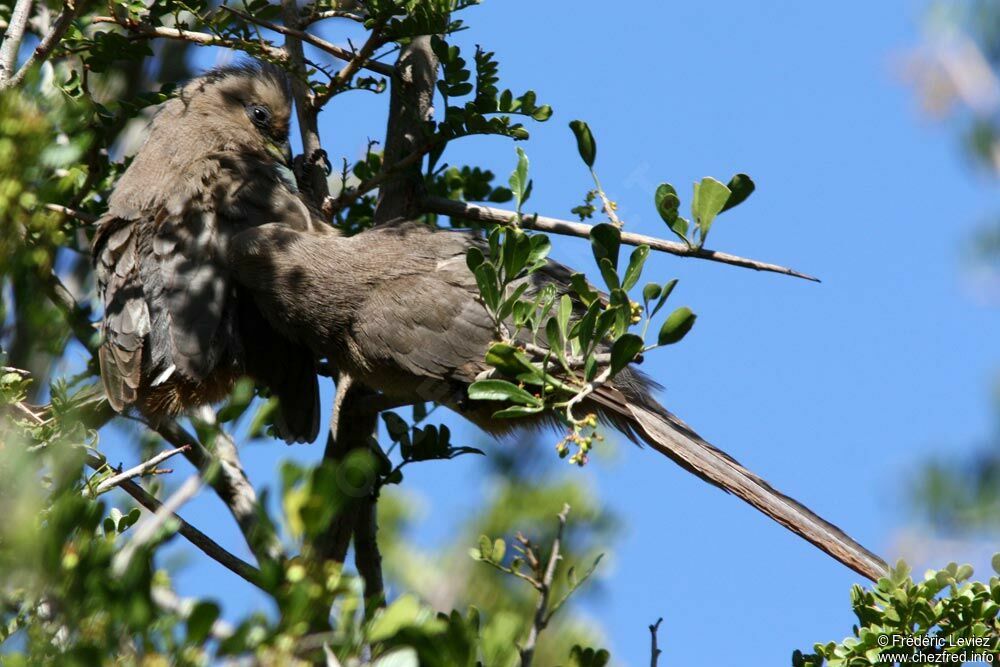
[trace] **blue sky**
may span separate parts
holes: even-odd
[[[531,125],[532,140],[525,144],[535,185],[529,209],[565,218],[591,185],[566,124],[575,117],[588,120],[598,140],[598,172],[631,231],[669,236],[652,207],[653,188],[664,180],[677,185],[686,207],[692,182],[708,174],[724,180],[740,170],[753,176],[759,189],[747,203],[717,220],[709,246],[791,266],[823,278],[819,284],[669,256],[653,256],[646,277],[681,280],[674,297],[700,314],[694,331],[681,345],[650,355],[643,368],[666,386],[662,401],[713,442],[892,561],[900,555],[898,536],[913,524],[903,494],[905,479],[926,456],[966,451],[994,427],[990,396],[1000,356],[996,343],[1000,310],[987,304],[963,263],[962,249],[974,227],[997,206],[997,188],[971,172],[960,153],[954,128],[922,118],[912,93],[899,81],[894,60],[920,40],[921,3],[683,2],[586,3],[562,1],[491,0],[462,14],[471,28],[455,38],[469,53],[477,42],[498,54],[503,85],[519,91],[532,87],[556,111],[549,123]],[[728,663],[734,646],[750,665],[789,664],[791,650],[845,637],[852,625],[848,590],[860,577],[733,498],[711,488],[650,451],[622,446],[612,460],[598,460],[582,473],[627,525],[603,571],[605,593],[583,606],[604,628],[616,665],[648,664],[648,624],[663,616],[661,665]],[[404,485],[425,501],[423,539],[430,541],[475,511],[485,490],[482,463],[471,458],[416,467]],[[322,135],[330,156],[359,157],[368,138],[383,136],[385,98],[359,92],[339,96],[322,116]],[[213,564],[197,562],[178,576],[182,593],[221,597],[232,617],[261,602],[245,584]],[[447,162],[486,165],[505,177],[514,164],[514,146],[493,138],[464,140],[447,151]],[[317,461],[322,445],[289,449],[278,443],[244,450],[250,476],[259,486],[272,484],[281,458]],[[204,493],[182,513],[240,553],[246,552],[219,501]],[[557,258],[592,271],[587,242],[559,238]],[[956,545],[914,569],[982,557]],[[330,22],[323,35],[340,42],[345,27]],[[474,437],[467,427],[456,425],[457,439]]]

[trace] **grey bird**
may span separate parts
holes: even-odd
[[[433,230],[423,223],[411,221],[378,226],[351,237],[311,234],[272,224],[239,233],[228,247],[228,261],[237,279],[250,290],[264,315],[284,335],[303,344],[364,385],[402,403],[434,400],[447,406],[487,431],[497,435],[532,422],[522,419],[497,419],[492,416],[503,404],[468,400],[467,389],[482,372],[491,370],[484,361],[487,349],[496,339],[496,325],[480,300],[476,281],[465,260],[469,247],[482,242],[472,233]],[[739,497],[860,574],[875,580],[886,573],[886,565],[878,556],[792,498],[786,496],[701,437],[652,398],[653,382],[631,367],[596,389],[580,407],[584,412],[596,412],[635,441],[642,441],[699,477]],[[528,298],[547,283],[555,286],[559,294],[571,294],[569,269],[550,260],[542,270],[529,275]]]
[[[278,68],[258,62],[216,69],[188,83],[157,112],[144,143],[114,188],[106,215],[98,221],[92,252],[104,314],[99,358],[104,386],[111,406],[118,412],[134,406],[153,420],[225,398],[238,378],[248,375],[267,387],[280,399],[280,410],[275,422],[280,436],[289,441],[315,441],[320,421],[315,359],[308,349],[285,338],[266,321],[224,265],[226,248],[235,233],[268,222],[319,234],[329,228],[287,181],[290,97],[287,79]]]

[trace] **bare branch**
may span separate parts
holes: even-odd
[[[88,224],[96,223],[99,218],[98,217],[85,212],[76,210],[65,206],[49,203],[47,203],[43,206],[48,210],[66,215],[68,217],[74,218]]]
[[[657,632],[663,620],[661,616],[655,623],[648,626],[651,637],[651,667],[657,667],[659,655],[663,652],[658,648],[657,637]]]
[[[294,14],[285,13],[284,19],[287,25],[282,25],[254,17],[227,6],[223,8],[249,22],[250,22],[278,33],[309,44],[339,59],[349,62],[353,61],[356,56],[351,51],[295,27],[298,20],[297,6]],[[393,76],[394,66],[366,59],[359,63],[358,67],[379,73],[386,76]],[[283,8],[287,3],[283,0],[282,4]]]
[[[3,40],[0,44],[0,90],[7,88],[15,70],[18,55],[33,4],[32,0],[17,0],[12,12],[10,21],[5,32]]]
[[[363,387],[355,387],[351,376],[341,372],[337,378],[337,390],[331,420],[330,431],[324,454],[324,461],[343,461],[351,452],[367,448],[369,444],[369,439],[375,431],[377,414],[372,408],[373,393]],[[355,525],[361,512],[356,505],[345,507],[333,521],[323,537],[315,546],[318,556],[324,560],[344,561]]]
[[[326,10],[312,13],[308,15],[304,18],[304,24],[309,25],[322,20],[334,18],[341,18],[351,20],[362,24],[367,19],[364,15],[342,10]]]
[[[174,519],[179,522],[178,532],[192,544],[211,558],[250,583],[259,586],[260,576],[260,571],[248,563],[230,553],[205,534],[187,522],[178,515],[174,514]],[[129,478],[119,483],[118,487],[127,493],[141,505],[148,510],[155,513],[162,508],[163,504],[140,485]],[[103,468],[106,464],[106,460],[89,454],[87,460],[87,465],[96,470]]]
[[[564,504],[562,510],[558,515],[558,524],[557,533],[552,545],[550,554],[538,589],[539,595],[531,628],[527,639],[520,649],[521,667],[531,667],[539,635],[545,628],[549,619],[547,612],[549,598],[558,562],[561,558],[561,542],[567,518],[570,508],[569,504]]]
[[[5,84],[0,84],[0,89],[19,85],[33,66],[46,60],[54,49],[59,43],[75,19],[85,1],[66,0],[61,11],[45,35],[41,40],[28,59],[18,70],[16,74]]]
[[[385,42],[381,34],[387,20],[383,19],[373,26],[371,33],[366,41],[350,61],[341,69],[330,83],[326,94],[318,96],[315,102],[317,107],[322,107],[332,96],[338,90],[349,84],[353,77],[364,64],[370,60],[376,49]]]
[[[163,38],[191,42],[196,44],[229,48],[237,48],[238,41],[207,33],[159,26],[153,26],[137,22],[126,23],[109,16],[98,16],[93,18],[93,23],[105,23],[118,25],[130,32],[130,40]],[[267,56],[277,61],[284,61],[289,57],[285,50],[266,43],[260,43],[259,45]]]
[[[373,220],[380,223],[399,218],[413,218],[420,214],[420,205],[425,189],[421,166],[423,156],[432,149],[424,139],[425,126],[433,111],[433,100],[438,63],[431,45],[431,36],[417,36],[403,47],[398,57],[390,95],[390,107],[386,133],[383,176]]]
[[[761,271],[772,272],[820,283],[818,278],[778,265],[763,262],[713,250],[692,248],[682,243],[668,241],[654,237],[621,231],[621,242],[632,246],[647,245],[652,249],[683,257],[693,257]],[[503,225],[512,225],[516,215],[511,211],[432,196],[423,199],[423,209],[428,212]],[[583,238],[588,238],[592,225],[536,215],[524,215],[519,226],[528,229]]]
[[[214,443],[214,451],[210,452],[174,420],[167,420],[159,424],[155,424],[151,427],[168,442],[177,446],[192,445],[183,455],[203,474],[216,493],[234,516],[251,550],[258,560],[278,558],[281,554],[281,546],[273,532],[260,521],[257,496],[244,471],[235,446],[230,436],[220,429]],[[207,475],[210,467],[215,461],[220,462],[216,474]],[[212,418],[210,407],[202,416]]]
[[[361,196],[378,188],[401,173],[420,163],[423,157],[432,150],[436,144],[428,143],[416,149],[404,158],[392,164],[387,163],[379,174],[361,183],[353,189],[344,191],[336,197],[327,197],[322,204],[322,209],[325,214],[330,216],[352,203]]]
[[[122,550],[116,553],[112,561],[112,572],[119,576],[125,572],[136,552],[151,540],[168,518],[175,516],[180,507],[193,498],[201,489],[204,483],[200,474],[193,474],[163,503],[153,513],[151,517],[137,525],[129,541]]]
[[[143,462],[138,465],[110,477],[100,482],[93,491],[93,497],[106,492],[119,485],[123,482],[132,478],[144,475],[156,469],[156,466],[177,454],[188,450],[190,446],[181,447],[164,451]]]
[[[317,168],[319,159],[324,156],[318,129],[318,108],[315,104],[315,98],[306,81],[306,72],[302,42],[305,34],[295,29],[299,20],[296,0],[282,0],[281,4],[284,18],[289,30],[297,34],[286,32],[285,49],[289,56],[291,65],[295,74],[291,79],[292,90],[303,149],[302,162],[308,167],[305,174],[307,183],[300,184],[308,193],[316,204],[325,200],[329,193],[325,170]],[[229,10],[250,20],[248,16]]]

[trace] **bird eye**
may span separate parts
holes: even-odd
[[[248,105],[248,112],[253,122],[259,126],[266,126],[270,120],[271,116],[270,112],[266,107],[259,105]]]

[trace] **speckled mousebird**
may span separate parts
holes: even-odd
[[[442,403],[489,432],[502,433],[518,427],[544,424],[544,414],[539,420],[494,418],[503,403],[468,400],[468,386],[489,368],[484,361],[487,349],[496,339],[497,326],[480,299],[476,281],[465,260],[469,247],[483,242],[471,233],[433,229],[419,221],[397,221],[348,237],[294,230],[286,226],[268,225],[241,232],[229,245],[227,258],[236,278],[249,290],[266,318],[287,337],[301,342],[357,381],[403,403],[432,400]],[[875,580],[886,572],[886,563],[835,526],[778,490],[703,439],[653,398],[654,382],[630,367],[595,389],[580,406],[581,414],[596,413],[636,441],[644,442],[697,476],[737,496],[862,575]],[[570,270],[550,260],[543,269],[528,276],[527,299],[546,285],[553,285],[558,293],[574,295],[569,286]]]
[[[223,260],[231,237],[242,230],[270,222],[321,235],[328,227],[286,179],[289,150],[287,143],[291,105],[287,78],[277,67],[252,62],[241,65],[219,68],[189,82],[156,113],[145,142],[115,186],[106,214],[98,222],[92,252],[104,314],[99,357],[103,381],[110,404],[118,412],[134,406],[150,418],[180,414],[188,409],[225,398],[236,380],[246,374],[268,387],[280,400],[280,412],[275,421],[279,433],[287,442],[315,440],[318,431],[319,405],[315,362],[310,350],[279,335],[232,277]]]

